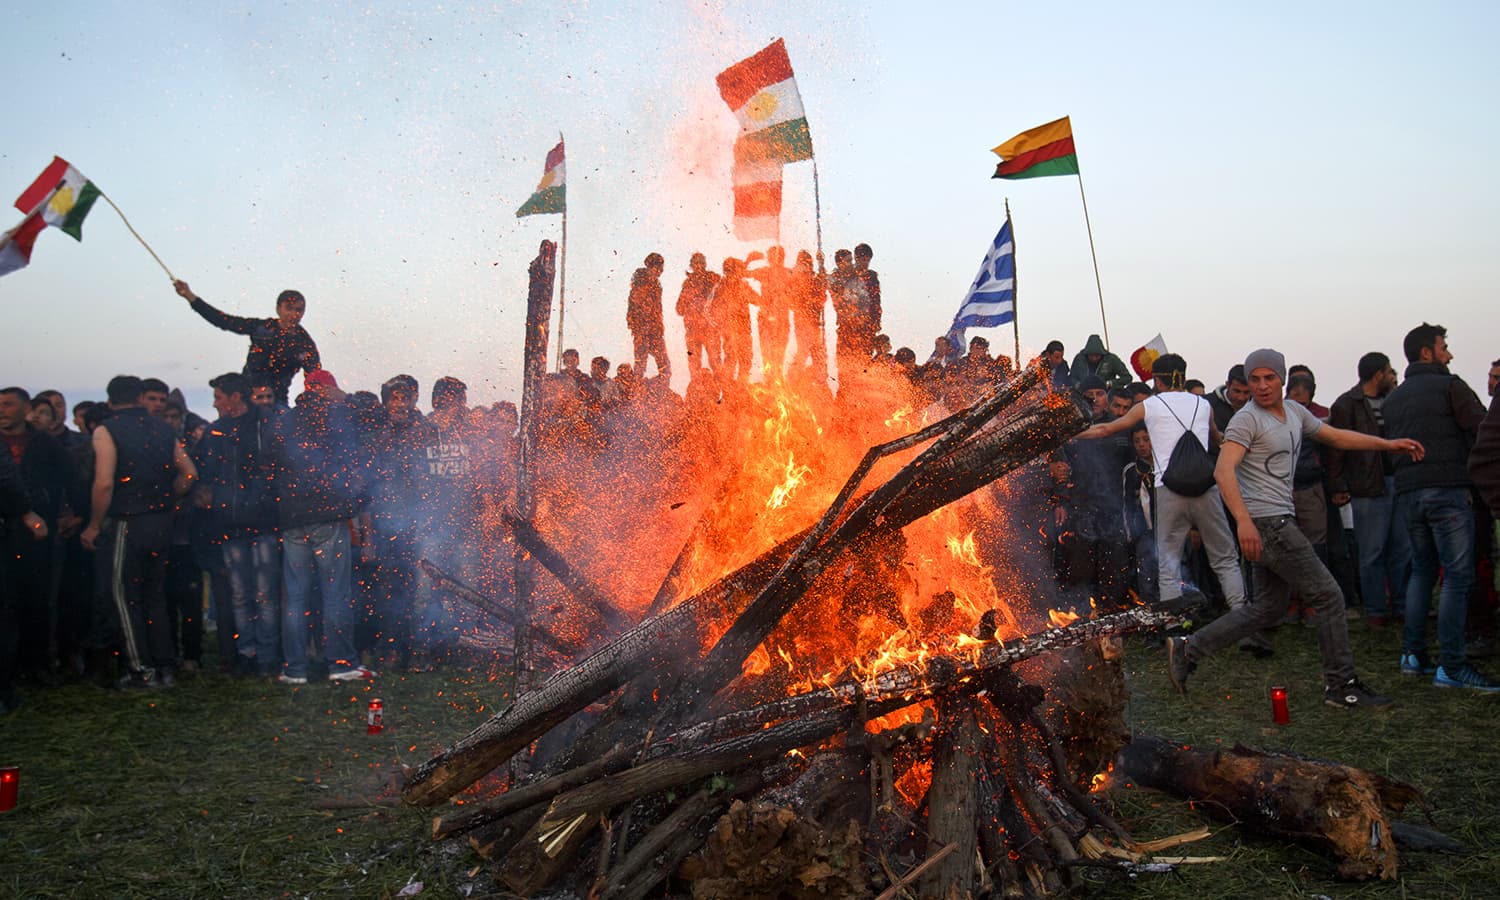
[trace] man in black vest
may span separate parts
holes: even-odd
[[[142,380],[125,374],[111,379],[106,390],[112,416],[93,431],[95,463],[90,520],[80,538],[85,549],[96,550],[99,575],[105,587],[100,596],[110,601],[95,611],[89,648],[100,653],[118,645],[130,674],[125,686],[134,688],[171,687],[175,682],[175,652],[165,593],[165,574],[176,498],[185,494],[197,476],[195,468],[169,425],[148,415],[141,403]]]
[[[1447,369],[1453,355],[1448,351],[1444,327],[1425,323],[1407,334],[1403,348],[1409,363],[1403,383],[1390,393],[1383,406],[1387,433],[1392,438],[1420,436],[1428,451],[1421,461],[1397,459],[1394,476],[1398,515],[1404,517],[1412,540],[1412,569],[1406,592],[1406,619],[1400,667],[1404,675],[1434,674],[1433,685],[1500,693],[1500,683],[1490,680],[1467,663],[1465,633],[1468,600],[1475,573],[1474,535],[1475,527],[1467,460],[1485,410],[1472,389]],[[1443,574],[1438,613],[1439,656],[1435,670],[1429,661],[1426,642],[1427,611],[1440,566]]]

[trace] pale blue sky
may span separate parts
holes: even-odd
[[[417,375],[425,392],[444,373],[467,380],[474,400],[513,398],[518,393],[526,266],[541,238],[558,236],[558,217],[515,218],[560,130],[569,139],[568,345],[621,362],[630,348],[623,315],[630,273],[650,250],[666,255],[670,352],[683,369],[680,323],[669,312],[688,254],[701,248],[714,260],[749,250],[729,235],[729,159],[735,121],[714,90],[716,72],[783,35],[798,78],[819,163],[825,250],[871,242],[885,288],[886,331],[923,357],[950,320],[1011,200],[1016,229],[1021,343],[1033,350],[1058,337],[1072,353],[1101,328],[1076,178],[994,182],[991,147],[1022,130],[1071,114],[1088,196],[1114,350],[1124,355],[1159,331],[1210,385],[1249,350],[1268,344],[1315,368],[1325,404],[1354,381],[1355,359],[1372,348],[1400,357],[1400,337],[1423,319],[1448,325],[1456,370],[1482,392],[1487,363],[1500,354],[1494,318],[1496,173],[1499,6],[1488,3],[1327,3],[821,4],[215,3],[10,4],[0,49],[12,86],[0,154],[0,198],[13,199],[56,153],[70,160],[111,196],[177,275],[226,311],[269,316],[277,291],[296,286],[310,299],[306,324],[345,388],[372,388],[398,370]],[[206,415],[206,379],[243,363],[245,339],[215,331],[192,314],[107,205],[98,205],[79,245],[54,229],[39,239],[31,267],[0,279],[10,341],[0,381],[97,398],[110,375],[129,371],[182,385]],[[813,245],[811,163],[788,167],[782,237],[790,248]],[[1010,346],[1010,328],[987,331],[997,349]]]

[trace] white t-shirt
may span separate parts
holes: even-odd
[[[1156,486],[1163,486],[1162,479],[1172,452],[1180,438],[1190,426],[1205,448],[1209,447],[1209,434],[1212,410],[1207,400],[1192,393],[1184,391],[1170,391],[1148,397],[1144,402],[1144,418],[1152,446]]]

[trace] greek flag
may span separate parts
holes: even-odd
[[[1011,223],[1008,217],[986,254],[979,272],[964,299],[950,329],[949,337],[958,352],[962,352],[965,329],[972,327],[992,327],[1011,322],[1015,316],[1015,265]]]

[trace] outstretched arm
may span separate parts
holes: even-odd
[[[177,280],[172,283],[177,294],[187,300],[191,308],[212,325],[222,330],[250,336],[263,320],[230,315],[215,308],[194,293],[185,281]]]
[[[1313,434],[1313,438],[1319,442],[1343,450],[1362,450],[1406,453],[1415,461],[1420,461],[1425,455],[1425,448],[1417,440],[1406,438],[1390,440],[1355,431],[1338,428],[1325,424]]]
[[[1136,404],[1126,415],[1106,423],[1096,423],[1076,436],[1080,438],[1090,440],[1104,438],[1132,428],[1144,420],[1145,409],[1143,404]]]

